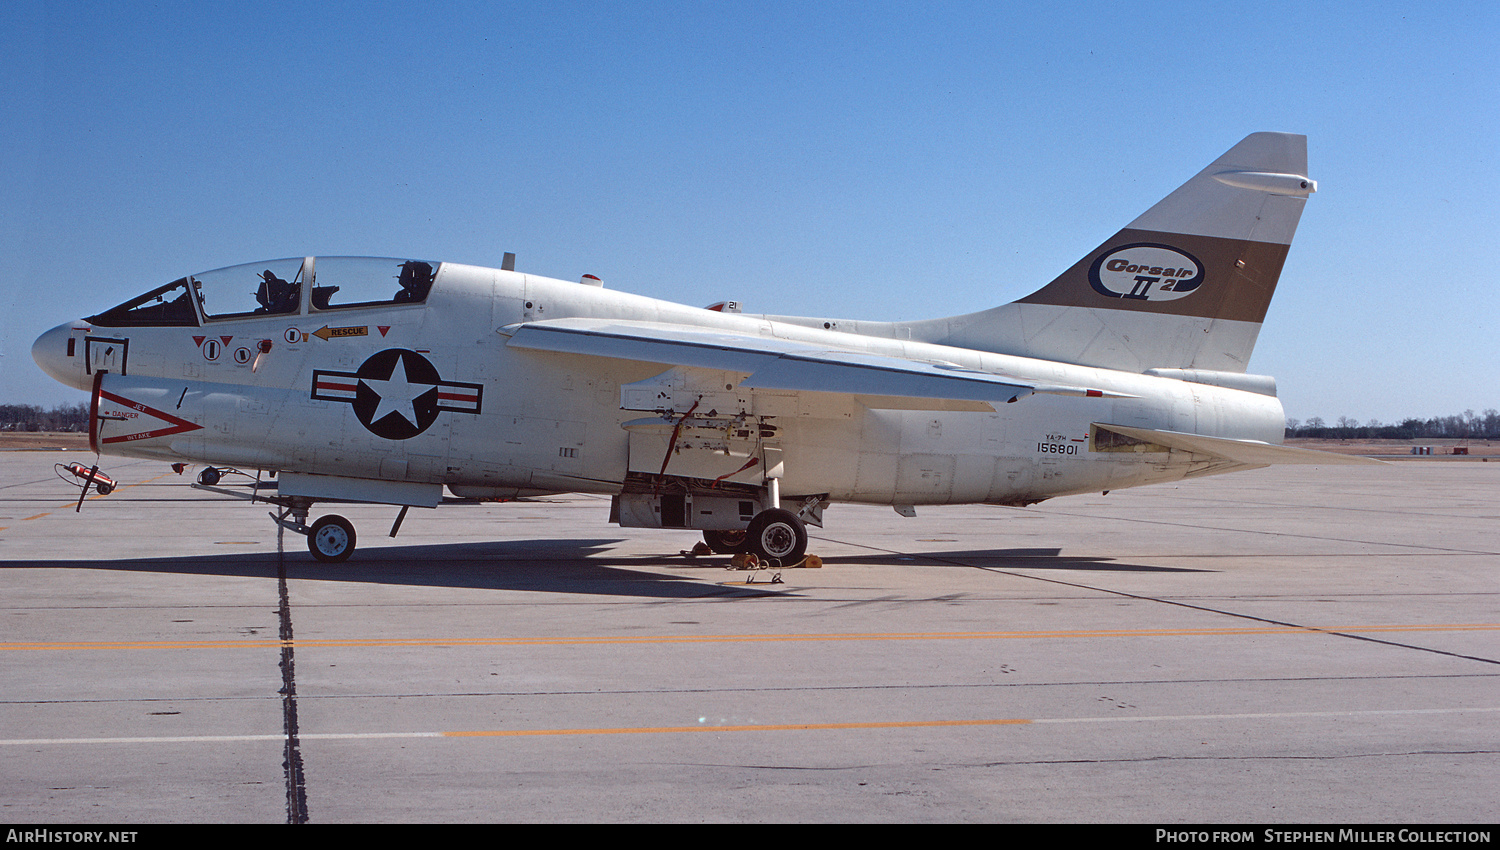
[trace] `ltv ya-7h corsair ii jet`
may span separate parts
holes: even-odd
[[[314,557],[344,561],[355,547],[355,530],[342,516],[307,520],[319,501],[435,507],[445,498],[501,499],[562,492],[610,494],[611,520],[624,527],[698,529],[715,552],[750,552],[788,565],[804,556],[807,531],[835,501],[889,505],[908,516],[916,505],[975,503],[1024,506],[1057,496],[1110,490],[1287,462],[1358,460],[1283,447],[1284,414],[1272,379],[1245,371],[1305,201],[1316,185],[1306,175],[1305,136],[1253,133],[1040,290],[1011,304],[948,318],[893,322],[741,314],[733,302],[700,309],[607,290],[592,276],[575,283],[499,269],[406,259],[304,258],[246,264],[179,278],[89,318],[59,325],[35,341],[32,357],[56,380],[93,393],[92,446],[99,453],[208,465],[199,483],[215,484],[220,466],[279,472],[276,521],[307,536]]]

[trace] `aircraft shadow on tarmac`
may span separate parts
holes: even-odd
[[[394,585],[545,592],[673,599],[712,597],[729,598],[795,594],[795,586],[770,583],[775,570],[746,572],[729,570],[729,558],[718,556],[689,559],[674,554],[626,555],[612,552],[613,546],[624,541],[616,539],[541,539],[364,548],[355,560],[341,564],[319,564],[300,548],[287,550],[285,560],[287,578]],[[980,567],[1004,570],[1073,570],[1203,572],[1194,570],[1121,563],[1105,558],[1061,556],[1058,549],[969,550],[835,556],[825,559],[825,569],[851,566]],[[78,569],[190,575],[276,578],[279,560],[273,551],[115,560],[23,560],[4,563],[5,569]],[[681,577],[637,568],[646,566],[687,570]],[[751,586],[726,586],[720,582],[740,582],[752,580]]]
[[[623,541],[617,538],[499,541],[480,543],[367,547],[353,560],[340,564],[316,563],[302,547],[286,549],[286,578],[424,587],[527,591],[673,599],[754,597],[791,589],[783,585],[772,585],[768,573],[756,573],[758,587],[725,587],[717,582],[742,578],[744,574],[726,572],[727,559],[688,561],[678,556],[611,557],[610,547]],[[0,566],[9,569],[77,569],[187,575],[277,578],[278,558],[275,551],[111,560],[12,560]],[[661,565],[667,561],[676,566],[696,566],[693,576],[678,577],[632,568],[644,564]]]
[[[968,568],[986,568],[1002,570],[1064,570],[1077,571],[1198,573],[1211,571],[1198,569],[1155,566],[1122,562],[1108,557],[1064,556],[1059,548],[1026,548],[1022,549],[980,549],[915,552],[852,556],[833,556],[824,559],[824,563],[831,566],[864,564],[871,565],[934,564]]]

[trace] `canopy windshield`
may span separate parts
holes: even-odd
[[[233,266],[191,275],[157,288],[88,319],[93,324],[103,326],[197,326],[200,322],[302,314],[347,308],[425,303],[440,264],[419,260],[357,257],[306,258],[265,261]]]
[[[139,326],[196,326],[198,322],[197,314],[189,296],[189,278],[180,278],[87,319],[92,325],[112,327]]]

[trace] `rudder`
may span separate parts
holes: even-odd
[[[1306,136],[1278,133],[1252,134],[1044,287],[1010,305],[913,327],[913,337],[933,342],[1130,371],[1165,368],[1244,372],[1282,269],[1307,196],[1317,189],[1307,176]]]

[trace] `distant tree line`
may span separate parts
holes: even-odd
[[[1372,419],[1362,424],[1348,416],[1341,416],[1331,425],[1318,416],[1307,420],[1291,419],[1286,420],[1286,437],[1291,438],[1338,439],[1487,439],[1500,440],[1500,411],[1490,408],[1480,414],[1468,409],[1462,414],[1424,419],[1408,418],[1397,424],[1388,424]],[[78,403],[71,405],[60,405],[48,410],[36,405],[0,404],[0,430],[7,431],[87,432],[89,409],[88,404]]]
[[[1409,440],[1432,439],[1479,439],[1500,440],[1500,411],[1490,408],[1480,414],[1468,409],[1462,414],[1424,419],[1408,418],[1397,424],[1386,424],[1374,419],[1362,424],[1349,417],[1340,417],[1332,424],[1327,423],[1320,417],[1313,417],[1307,420],[1287,419],[1285,432],[1287,437],[1323,439],[1386,439]]]
[[[60,405],[48,410],[36,405],[0,404],[0,430],[35,432],[39,431],[60,432],[88,432],[89,405],[81,403],[71,405]]]

